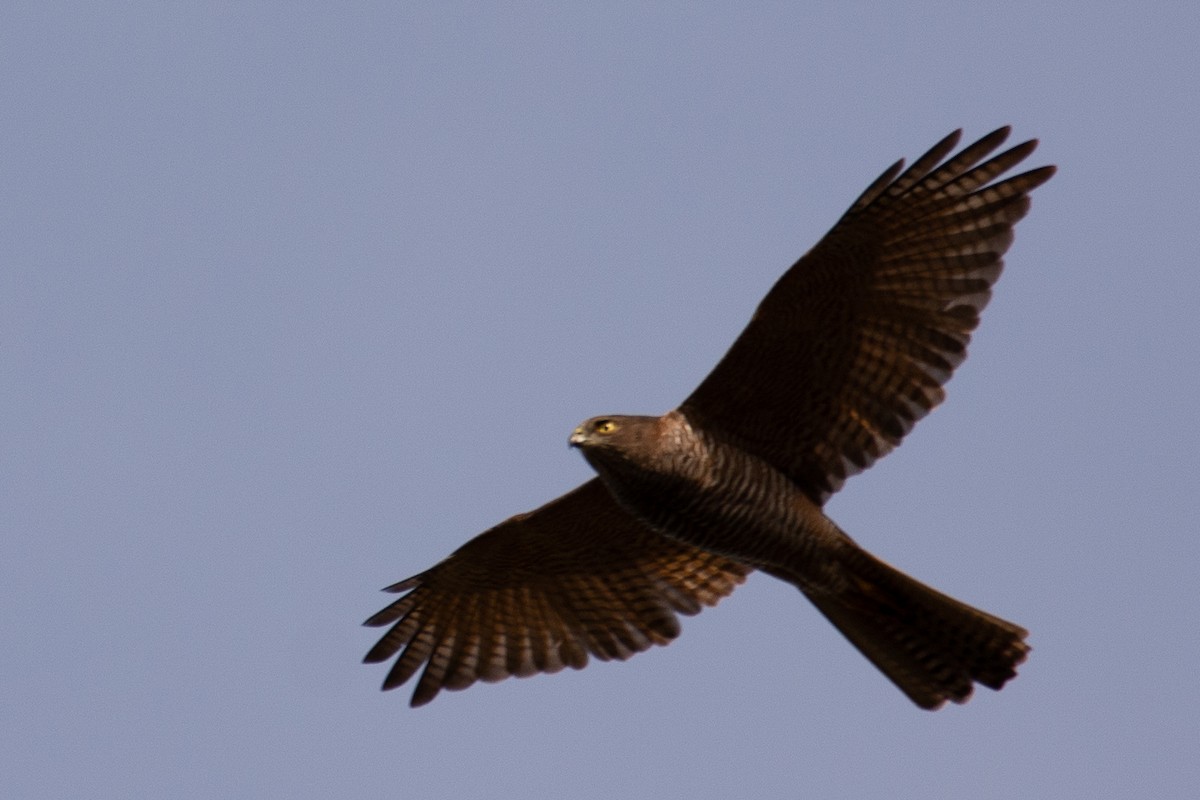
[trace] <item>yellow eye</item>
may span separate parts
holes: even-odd
[[[617,425],[614,421],[605,419],[596,422],[593,427],[593,432],[601,434],[608,434],[613,432],[617,429]]]

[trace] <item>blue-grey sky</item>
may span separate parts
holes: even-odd
[[[0,758],[0,794],[12,798],[641,797],[685,798],[1194,797],[1200,794],[1197,403],[1200,384],[1197,4],[1018,2],[1005,4],[924,3],[264,4],[7,4],[0,16]],[[790,587],[757,575],[718,607],[686,620],[680,640],[627,661],[445,694],[421,710],[407,708],[408,692],[379,693],[386,668],[358,663],[379,633],[359,624],[388,600],[377,589],[430,566],[480,530],[564,492],[591,474],[565,441],[576,422],[599,412],[661,413],[680,401],[725,351],[769,286],[893,159],[915,156],[956,126],[973,138],[1005,123],[1043,143],[1029,164],[1058,163],[1060,174],[1038,192],[950,397],[896,451],[833,498],[829,513],[868,549],[936,587],[1029,627],[1034,653],[1008,688],[932,714],[916,709]]]

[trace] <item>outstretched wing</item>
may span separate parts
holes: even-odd
[[[902,173],[903,160],[889,169],[860,196],[832,230],[781,278],[762,301],[750,323],[718,365],[680,408],[692,424],[729,438],[784,471],[818,503],[823,503],[849,476],[864,469],[898,445],[914,424],[944,398],[943,385],[966,356],[966,346],[1002,268],[1002,256],[1013,241],[1013,225],[1029,211],[1029,192],[1052,177],[1055,167],[1044,167],[992,183],[1034,151],[1037,141],[1026,142],[984,161],[1008,137],[1008,127],[993,132],[942,163],[958,143],[959,130],[945,138]]]
[[[366,621],[369,626],[393,625],[365,657],[366,663],[385,661],[400,654],[382,686],[386,690],[403,684],[425,665],[410,702],[415,707],[431,701],[441,689],[462,689],[479,680],[490,681],[586,666],[589,653],[603,660],[623,660],[656,644],[666,644],[679,634],[678,613],[691,615],[719,601],[744,580],[751,568],[658,535],[619,508],[599,480],[594,479],[532,512],[515,516],[476,537],[432,569],[389,587],[387,591],[408,593]]]

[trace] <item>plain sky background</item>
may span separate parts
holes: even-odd
[[[13,798],[618,798],[1193,798],[1200,795],[1198,448],[1200,249],[1200,5],[1193,3],[545,3],[502,4],[5,4],[0,23],[0,795]],[[970,140],[1006,123],[1043,144],[1027,165],[1059,164],[1059,176],[1037,192],[967,360],[941,406],[896,451],[833,498],[830,514],[871,551],[943,590],[1029,627],[1034,653],[1008,688],[932,714],[912,706],[790,587],[757,575],[718,607],[685,621],[681,639],[625,662],[443,694],[428,708],[408,709],[408,691],[379,693],[386,667],[358,663],[380,633],[359,623],[389,600],[377,589],[430,566],[482,529],[561,494],[591,474],[565,439],[580,419],[604,412],[661,413],[679,402],[726,350],[768,287],[893,159],[915,156],[959,125]]]

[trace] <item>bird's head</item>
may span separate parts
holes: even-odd
[[[590,418],[574,429],[568,442],[571,446],[579,449],[587,461],[603,480],[618,503],[630,508],[640,507],[649,496],[659,496],[666,487],[679,484],[681,479],[703,468],[703,443],[697,439],[684,417],[676,410],[660,417],[644,416],[605,416]]]
[[[628,459],[635,454],[653,446],[658,436],[659,418],[643,416],[599,416],[587,420],[575,428],[569,439],[569,445],[580,449],[589,461],[595,463],[595,459],[610,461],[615,458]]]
[[[569,439],[569,446],[579,448],[585,452],[593,448],[611,446],[625,435],[623,431],[625,418],[617,416],[602,416],[588,419],[574,429]]]

